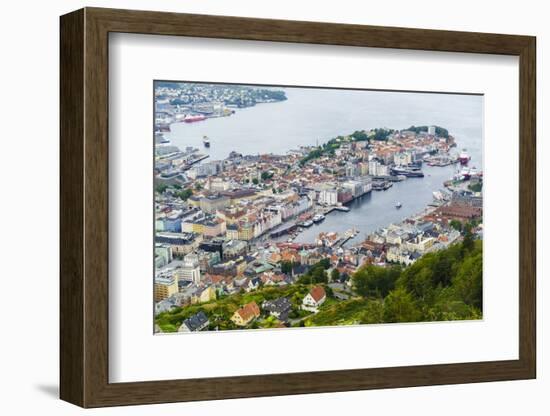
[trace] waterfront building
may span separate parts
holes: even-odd
[[[447,218],[447,219],[451,220],[453,219],[461,221],[468,221],[482,216],[482,208],[468,205],[462,205],[453,204],[444,206],[437,209],[435,213]]]
[[[483,197],[481,196],[468,193],[454,192],[451,198],[452,205],[457,206],[467,206],[481,208],[483,207]],[[474,181],[470,181],[471,183]]]
[[[361,179],[348,180],[342,184],[343,188],[350,192],[354,198],[358,197],[372,190],[372,181],[368,178],[359,178]]]
[[[330,189],[323,189],[319,194],[319,202],[320,204],[329,205],[336,205],[338,201],[338,192],[337,190],[333,188],[328,188]]]
[[[158,302],[169,297],[178,292],[178,280],[175,274],[172,273],[172,271],[164,271],[166,272],[158,273],[155,277],[154,294],[155,302]]]
[[[337,200],[339,203],[344,204],[348,203],[349,202],[353,199],[353,196],[352,192],[346,189],[339,189],[338,191]]]
[[[370,160],[368,163],[368,171],[371,176],[378,176],[378,166],[380,166],[380,163],[376,160]]]
[[[428,135],[430,135],[434,136],[436,133],[436,126],[429,126],[428,129]]]

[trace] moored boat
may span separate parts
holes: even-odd
[[[318,223],[322,222],[325,218],[326,217],[322,214],[318,214],[314,216],[312,220],[314,223]]]
[[[463,164],[461,165],[466,165],[470,160],[471,158],[467,152],[466,149],[463,149],[459,155],[458,158],[459,163]]]
[[[183,119],[184,122],[189,123],[201,121],[205,120],[207,118],[203,115],[193,115],[187,114]]]

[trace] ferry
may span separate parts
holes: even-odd
[[[463,149],[461,153],[459,154],[458,159],[459,163],[463,165],[467,165],[471,158],[467,152],[466,149]]]
[[[396,209],[400,209],[402,206],[401,202],[397,202],[395,205]]]
[[[391,174],[395,176],[399,175],[403,175],[407,177],[424,177],[424,175],[422,171],[418,168],[408,168],[400,167],[396,166],[391,168]]]
[[[313,217],[312,221],[317,224],[318,223],[322,222],[325,218],[326,217],[322,214],[318,214]]]
[[[209,148],[210,146],[210,140],[207,136],[203,136],[203,143],[205,147]]]

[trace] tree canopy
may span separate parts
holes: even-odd
[[[377,302],[361,320],[367,322],[375,322],[383,317],[383,322],[405,322],[468,319],[478,319],[482,314],[482,242],[473,238],[470,225],[466,223],[463,241],[444,250],[426,254],[410,266],[403,268],[399,266],[385,267],[370,265],[361,268],[352,276],[355,292],[371,302]]]

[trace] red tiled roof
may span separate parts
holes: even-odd
[[[318,302],[326,296],[326,293],[323,287],[321,286],[317,286],[313,288],[312,288],[310,292],[311,297],[316,301],[314,302]]]
[[[245,322],[260,315],[260,311],[258,306],[254,301],[247,304],[240,308],[237,312]]]

